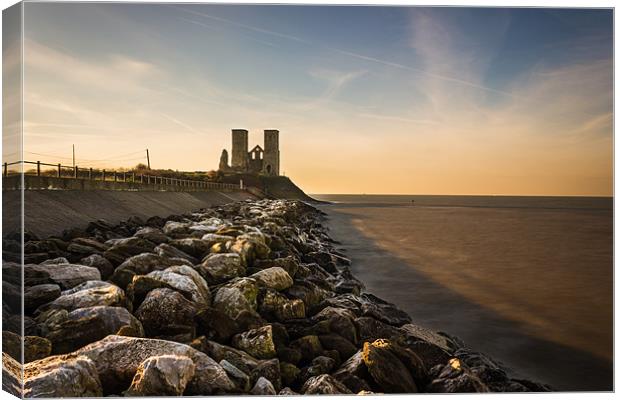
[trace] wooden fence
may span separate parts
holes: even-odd
[[[130,183],[168,185],[168,186],[185,187],[197,190],[242,190],[241,184],[235,184],[212,182],[201,180],[180,179],[149,174],[136,174],[135,171],[121,171],[87,168],[82,168],[57,164],[51,164],[38,161],[34,162],[30,161],[18,161],[3,164],[3,175],[6,177],[17,172],[9,170],[9,167],[15,165],[22,165],[24,175],[45,176],[59,178],[98,181],[126,182]],[[32,167],[26,171],[25,165],[31,165]]]

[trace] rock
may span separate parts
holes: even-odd
[[[143,361],[138,368],[130,387],[124,394],[128,396],[182,396],[187,385],[194,375],[195,371],[195,367],[193,361],[188,357],[184,356],[166,355],[150,357]]]
[[[10,331],[2,331],[2,349],[3,353],[6,353],[16,360],[22,360],[22,336]]]
[[[201,239],[195,238],[189,238],[175,239],[170,241],[169,244],[175,247],[185,253],[199,260],[209,253],[211,246],[210,242]]]
[[[173,221],[167,221],[163,228],[163,233],[168,236],[177,237],[189,234],[189,229],[190,223],[185,223]]]
[[[128,258],[140,254],[154,251],[155,244],[146,240],[136,237],[128,237],[130,238],[120,239],[113,244],[110,248],[103,253],[103,256],[116,266],[124,262]]]
[[[270,251],[269,247],[262,242],[246,235],[239,235],[230,247],[230,251],[234,252],[240,255],[243,261],[245,266],[253,266],[256,259],[266,259],[268,256]]]
[[[316,335],[307,335],[291,342],[290,345],[292,348],[296,348],[300,350],[302,355],[302,360],[310,361],[322,353],[323,349],[321,343]]]
[[[258,365],[252,370],[250,377],[252,382],[256,382],[260,377],[264,377],[271,382],[276,392],[278,392],[281,388],[282,383],[281,379],[280,364],[278,359],[274,357],[274,359],[259,361]]]
[[[380,339],[371,343],[365,342],[364,344],[362,357],[367,368],[374,381],[378,384],[385,393],[417,393],[418,389],[411,375],[405,366],[395,354],[390,349],[389,341]]]
[[[225,343],[234,335],[243,331],[236,322],[227,315],[220,311],[214,308],[206,308],[201,310],[195,315],[195,319],[197,326],[197,335],[205,335],[207,339],[214,340],[218,342]]]
[[[316,376],[327,374],[332,371],[336,364],[335,360],[328,357],[323,356],[319,356],[313,359],[310,366],[302,369],[301,374],[301,381],[304,382],[310,378]]]
[[[145,227],[138,230],[134,235],[134,236],[151,242],[157,244],[168,243],[169,239],[160,229],[153,227]]]
[[[114,272],[114,268],[112,264],[106,258],[99,254],[92,254],[87,257],[81,259],[80,264],[88,266],[97,268],[101,274],[101,278],[105,280],[109,278]]]
[[[70,262],[64,257],[57,257],[57,258],[45,260],[45,261],[40,264],[42,265],[52,265],[63,264],[67,264]],[[84,265],[86,264],[82,264],[80,265]]]
[[[204,234],[201,238],[202,240],[208,243],[208,247],[210,248],[214,245],[218,243],[223,244],[225,244],[230,241],[234,241],[236,239],[232,236],[224,235],[220,235],[212,233],[206,233],[208,234]]]
[[[315,308],[325,300],[329,296],[328,292],[320,288],[315,284],[311,282],[298,280],[289,288],[284,293],[290,297],[297,298],[303,301],[306,308],[306,312]]]
[[[145,332],[148,337],[154,337],[166,339],[178,335],[187,335],[189,340],[193,339],[196,335],[196,329],[194,323],[194,316],[199,308],[197,304],[187,299],[179,293],[173,290],[165,288],[151,290],[134,314],[141,323]]]
[[[353,394],[347,387],[337,380],[329,375],[323,374],[309,379],[305,382],[301,390],[302,394]]]
[[[299,394],[288,387],[284,387],[278,394],[279,395],[293,395],[298,396]]]
[[[303,254],[302,261],[306,263],[315,263],[319,265],[327,271],[331,273],[336,273],[337,271],[335,264],[332,259],[332,257],[330,253],[319,251],[311,252]]]
[[[24,336],[24,359],[25,363],[27,363],[40,359],[47,357],[51,354],[52,350],[52,343],[47,339],[42,337],[36,336]]]
[[[199,264],[199,260],[192,256],[182,251],[175,247],[165,243],[162,243],[154,249],[155,253],[162,257],[169,258],[179,258],[184,259],[188,261],[193,265]]]
[[[279,267],[283,269],[288,273],[291,278],[294,278],[296,274],[299,267],[299,261],[293,256],[289,256],[287,257],[274,259],[272,260],[263,260],[255,262],[255,266],[261,269],[265,269],[271,267]]]
[[[271,320],[285,321],[292,319],[300,319],[305,318],[305,307],[303,301],[296,299],[290,300],[273,289],[268,289],[259,296],[259,305],[258,309],[261,316]]]
[[[244,311],[255,313],[257,306],[257,302],[258,288],[255,280],[251,278],[238,278],[229,282],[217,290],[213,304],[215,308],[227,315],[232,319],[236,320],[240,313]]]
[[[245,268],[242,264],[241,258],[238,254],[232,253],[226,253],[224,254],[212,254],[206,257],[202,263],[197,268],[199,272],[209,284],[217,284],[222,283],[234,278],[240,277],[245,275]]]
[[[453,358],[441,369],[438,375],[430,384],[426,386],[426,391],[433,393],[457,393],[480,392],[489,392],[488,386],[481,382],[479,378],[472,374],[466,366],[461,363],[459,359]]]
[[[8,306],[13,314],[21,313],[22,303],[22,286],[13,284],[7,281],[2,281],[2,295],[3,305]]]
[[[166,269],[174,265],[171,260],[163,256],[151,253],[141,253],[127,259],[118,266],[111,277],[110,280],[118,285],[122,288],[126,288],[131,283],[134,276],[139,275],[145,275],[153,271]]]
[[[52,349],[55,354],[67,353],[117,332],[124,326],[130,326],[137,335],[143,336],[144,332],[140,322],[124,308],[104,306],[81,308],[67,313],[63,310],[57,318],[47,318],[42,329],[44,336],[52,342]]]
[[[365,288],[364,284],[353,276],[349,268],[344,266],[339,273],[333,281],[335,293],[351,293],[356,295],[360,295],[361,291]]]
[[[60,297],[49,303],[41,307],[40,310],[59,309],[70,311],[80,308],[99,306],[111,306],[128,307],[129,304],[123,290],[116,286],[107,282],[99,281],[87,281],[71,289],[62,292]]]
[[[328,322],[329,330],[336,333],[350,342],[355,345],[359,342],[358,337],[358,331],[357,327],[353,321],[355,320],[355,314],[350,310],[343,308],[330,307],[325,308],[313,317],[314,320],[327,320]],[[343,357],[348,358],[349,356]]]
[[[98,372],[103,386],[108,394],[118,394],[128,387],[141,363],[149,357],[166,355],[187,356],[194,362],[195,372],[184,393],[186,395],[207,395],[227,392],[234,389],[234,385],[219,364],[205,354],[186,345],[168,341],[155,339],[135,338],[111,335],[106,338],[77,350],[76,355],[83,355],[93,360]]]
[[[146,275],[149,277],[163,282],[179,292],[190,296],[191,300],[195,302],[200,306],[211,306],[211,294],[207,282],[193,268],[183,265],[170,267],[162,271],[154,271]]]
[[[359,339],[362,341],[372,341],[383,338],[387,339],[401,335],[401,332],[396,328],[370,317],[362,317],[354,319],[359,328]]]
[[[95,268],[81,265],[71,264],[37,265],[29,264],[24,266],[24,285],[30,286],[47,283],[54,283],[59,285],[63,289],[69,289],[90,280],[101,280],[101,276],[99,270]]]
[[[94,363],[89,358],[70,354],[61,356],[54,356],[35,361],[24,365],[24,397],[32,398],[37,397],[101,397],[103,393],[102,386]]]
[[[357,352],[357,347],[350,342],[348,340],[337,334],[327,334],[325,335],[319,335],[318,337],[323,349],[328,350],[336,350],[338,353],[341,359],[345,360],[349,358]]]
[[[2,355],[2,390],[11,394],[19,398],[23,398],[22,383],[23,382],[22,375],[22,365],[7,353],[3,352]]]
[[[393,326],[399,327],[403,325],[411,322],[411,317],[403,311],[399,309],[393,304],[382,300],[377,297],[370,294],[365,294],[361,296],[364,301],[361,306],[362,312],[364,316],[369,316]]]
[[[24,308],[26,312],[30,313],[40,306],[54,300],[60,296],[61,292],[60,286],[56,284],[43,284],[24,288]]]
[[[253,388],[251,389],[250,393],[254,395],[265,395],[272,396],[277,394],[276,390],[275,390],[273,385],[270,381],[263,377],[260,377],[257,381]]]
[[[361,391],[367,391],[371,390],[368,380],[371,377],[364,362],[362,350],[352,356],[341,365],[337,371],[333,373],[333,377],[340,381],[352,391],[352,392],[357,393]]]
[[[282,385],[287,386],[297,386],[297,382],[301,371],[293,364],[285,362],[280,362],[280,373]]]
[[[252,356],[261,359],[268,359],[277,356],[272,334],[272,325],[268,325],[257,329],[253,329],[234,336],[232,340],[233,346],[246,352]]]
[[[207,354],[215,360],[219,362],[225,360],[234,365],[245,373],[250,374],[253,369],[257,366],[259,361],[245,352],[234,348],[201,338],[198,338],[192,342],[192,347],[196,348],[201,351]]]
[[[250,391],[251,386],[250,383],[250,377],[245,373],[233,364],[226,360],[221,360],[219,363],[226,372],[228,376],[236,386],[239,392],[245,393]]]
[[[259,286],[263,286],[269,288],[280,291],[287,289],[293,285],[293,280],[287,272],[283,269],[279,267],[272,267],[260,271],[250,276],[254,278]]]

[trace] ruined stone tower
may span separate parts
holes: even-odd
[[[243,129],[232,129],[232,155],[230,168],[228,165],[228,153],[224,149],[220,158],[219,170],[225,172],[236,172],[260,174],[279,176],[280,163],[279,144],[279,130],[264,130],[264,148],[257,144],[252,150],[248,151],[248,131]]]
[[[243,129],[232,129],[232,149],[231,168],[237,168],[244,171],[248,168],[248,131]]]
[[[263,169],[263,173],[270,175],[279,175],[279,161],[280,157],[279,150],[279,130],[264,130],[264,148]]]

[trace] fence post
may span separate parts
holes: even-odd
[[[75,166],[74,169],[74,179],[77,179],[78,177],[78,166]]]
[[[126,173],[127,172],[123,171],[123,182],[126,182]]]
[[[92,180],[92,175],[93,169],[91,168],[93,167],[89,168],[88,179],[91,180]]]
[[[114,178],[114,182],[118,181],[117,180],[117,173],[115,170],[113,173]]]
[[[40,161],[37,161],[37,176],[40,176],[41,172],[40,167]]]
[[[102,171],[102,181],[105,181],[105,172],[106,172],[104,168]]]
[[[4,176],[8,176],[8,164],[6,161],[4,164]]]
[[[60,163],[58,164],[57,177],[60,178],[61,176],[61,165]]]
[[[131,181],[134,182],[135,182],[135,173],[136,172],[132,171],[131,176]]]

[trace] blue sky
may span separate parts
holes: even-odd
[[[25,3],[25,116],[26,152],[68,157],[70,145],[75,142],[82,165],[134,165],[143,148],[149,147],[157,166],[191,170],[216,169],[222,147],[229,148],[231,127],[251,130],[251,145],[262,142],[260,131],[273,128],[281,130],[282,169],[310,192],[369,193],[552,194],[610,194],[612,189],[612,14],[610,10],[450,8],[145,4],[93,4]],[[135,150],[136,157],[120,157]]]

